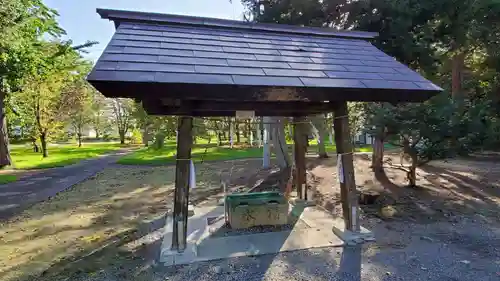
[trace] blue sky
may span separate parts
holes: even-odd
[[[85,43],[88,40],[100,42],[90,49],[90,54],[86,55],[89,59],[96,60],[109,41],[114,31],[114,25],[108,20],[101,19],[96,12],[96,8],[106,8],[176,14],[188,15],[240,20],[242,17],[243,8],[239,0],[233,0],[232,4],[227,0],[110,0],[106,1],[100,0],[44,0],[45,4],[52,8],[57,9],[60,15],[59,20],[60,25],[66,30],[69,39],[73,40],[75,44]]]

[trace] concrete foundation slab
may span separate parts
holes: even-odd
[[[172,234],[172,220],[170,216],[167,220],[166,231],[162,246],[160,261],[166,265],[185,264],[241,256],[246,256],[270,254],[282,252],[314,248],[331,247],[339,247],[356,241],[361,242],[370,241],[373,237],[369,231],[363,228],[361,234],[354,234],[343,230],[343,220],[335,218],[325,211],[317,207],[297,206],[291,207],[291,212],[310,228],[297,228],[286,231],[246,234],[222,237],[211,236],[214,226],[207,223],[207,218],[220,218],[224,216],[224,210],[223,206],[195,207],[194,215],[188,218],[188,228],[187,249],[182,253],[170,251]]]

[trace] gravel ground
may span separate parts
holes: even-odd
[[[385,223],[375,219],[367,219],[364,225],[371,226],[377,238],[377,242],[357,247],[315,249],[254,257],[247,257],[200,263],[187,266],[165,267],[159,264],[142,262],[120,268],[107,268],[91,276],[83,276],[71,280],[84,281],[117,281],[140,280],[158,281],[169,280],[241,280],[249,281],[258,280],[280,281],[317,280],[341,280],[345,281],[366,280],[374,281],[405,280],[426,280],[487,281],[500,280],[500,225],[488,225],[487,221],[479,217],[474,219],[451,218],[451,222],[441,222],[433,224],[410,224],[402,222]]]

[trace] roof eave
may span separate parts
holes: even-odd
[[[186,16],[145,12],[129,11],[97,8],[97,13],[104,19],[108,19],[115,22],[117,28],[122,21],[130,22],[130,21],[150,23],[156,23],[201,26],[219,28],[223,27],[228,28],[233,28],[274,32],[281,32],[302,35],[322,36],[333,37],[339,37],[357,39],[373,39],[379,35],[375,32],[351,31],[333,31],[333,29],[314,27],[300,27],[291,25],[277,24],[249,23],[247,22],[221,19],[201,17]]]

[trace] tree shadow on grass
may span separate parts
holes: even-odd
[[[1,262],[7,262],[3,272],[0,272],[0,279],[13,280],[44,280],[36,277],[43,271],[56,277],[58,269],[64,269],[68,266],[76,271],[83,266],[74,266],[79,258],[91,265],[97,264],[104,267],[129,263],[127,258],[123,261],[122,257],[130,257],[127,252],[135,252],[139,260],[143,257],[140,250],[143,245],[139,243],[132,251],[128,247],[124,252],[122,245],[143,235],[142,229],[146,228],[155,217],[164,215],[171,208],[174,182],[174,167],[152,167],[132,168],[117,165],[68,190],[45,202],[35,205],[4,225],[0,231],[0,235],[7,243],[0,246],[0,250],[5,251],[12,260],[7,261],[7,255],[3,256]],[[220,195],[220,171],[228,171],[232,169],[230,188],[236,188],[245,183],[245,175],[252,174],[252,167],[244,161],[232,163],[206,164],[197,169],[197,188],[193,190],[190,197],[196,204],[214,195]],[[11,276],[20,274],[24,276],[15,279]],[[93,258],[100,252],[106,253],[97,258]],[[151,248],[160,249],[159,244]],[[85,269],[82,273],[92,273]],[[51,270],[45,270],[48,265]],[[62,278],[65,273],[58,275]],[[87,257],[89,252],[94,253]]]
[[[159,258],[166,218],[162,215],[151,221],[142,224],[135,228],[114,235],[99,243],[99,246],[66,258],[53,264],[38,276],[23,276],[18,280],[32,280],[33,277],[40,281],[59,280],[76,280],[80,278],[87,278],[99,273],[103,269],[110,271],[119,278],[130,278],[130,280],[137,280],[135,277],[152,266],[154,266]]]

